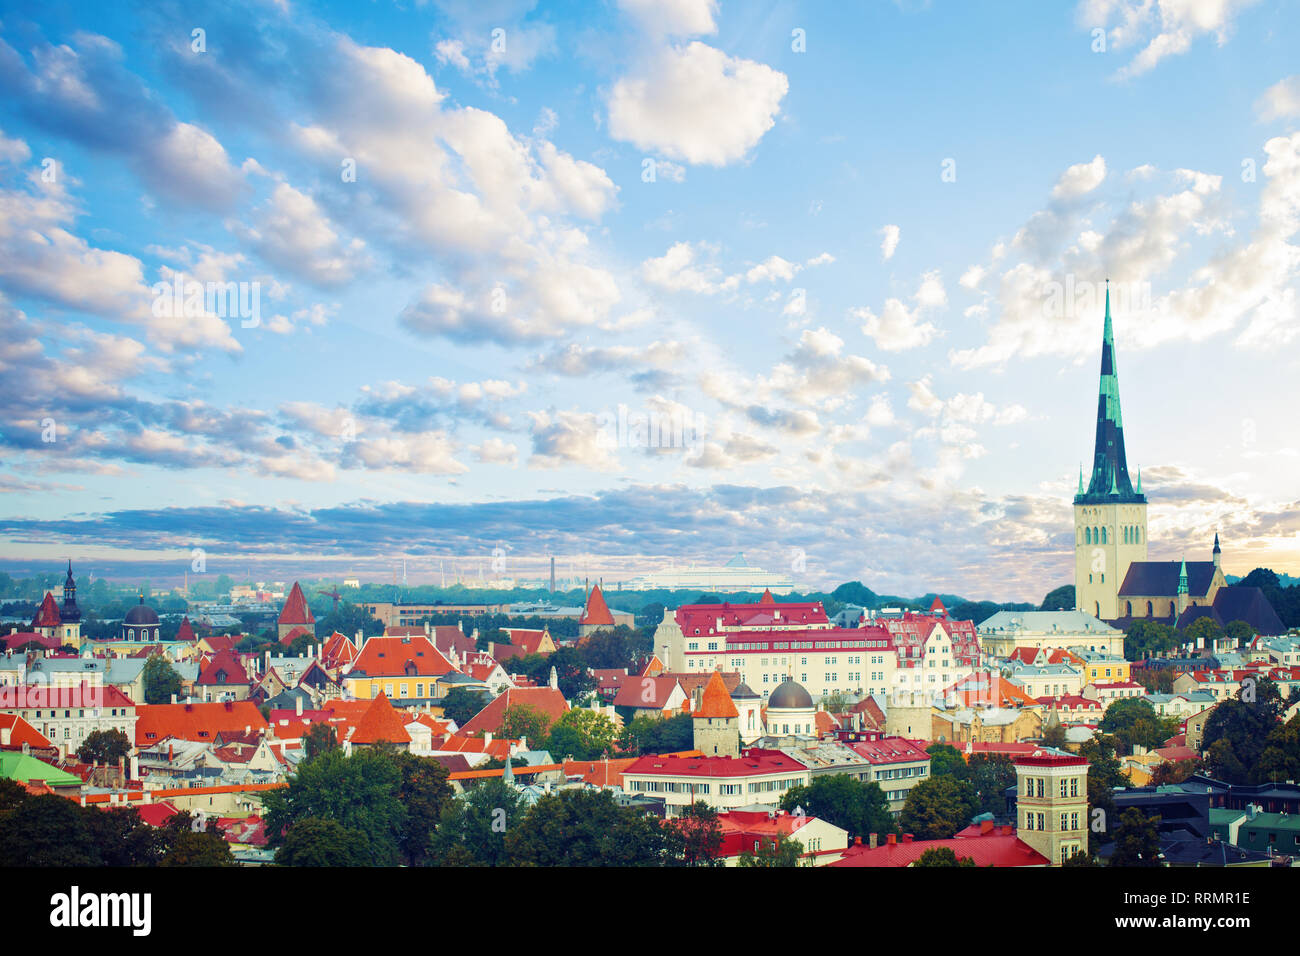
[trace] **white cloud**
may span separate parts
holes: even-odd
[[[1294,75],[1280,81],[1265,92],[1255,105],[1257,115],[1263,121],[1282,119],[1300,118],[1300,75]]]
[[[879,347],[888,351],[901,351],[927,345],[940,334],[939,329],[925,317],[930,312],[947,304],[947,297],[939,273],[935,271],[924,274],[913,299],[915,305],[910,307],[900,299],[893,297],[887,299],[879,314],[866,307],[850,309],[850,315],[862,321],[861,331],[874,340]]]
[[[739,285],[740,275],[725,276],[717,266],[697,263],[697,247],[683,240],[672,245],[662,257],[649,259],[642,263],[640,270],[642,278],[651,284],[670,291],[686,291],[711,295],[719,292],[734,291]]]
[[[1220,47],[1227,42],[1235,15],[1254,4],[1257,0],[1081,0],[1077,10],[1077,22],[1085,29],[1109,28],[1108,37],[1113,48],[1122,49],[1141,43],[1146,43],[1129,64],[1118,71],[1121,77],[1135,76],[1150,71],[1164,58],[1185,53],[1197,38],[1212,33]]]
[[[1060,177],[1052,192],[1053,198],[1073,199],[1086,194],[1099,186],[1106,176],[1106,166],[1104,158],[1099,154],[1091,161],[1070,166]]]
[[[618,0],[618,8],[630,17],[647,34],[653,38],[674,36],[681,37],[714,34],[716,29],[717,0]]]
[[[668,46],[657,51],[639,70],[617,80],[608,98],[609,130],[612,138],[691,163],[722,166],[743,158],[773,126],[789,84],[785,75],[763,64],[732,57],[697,40],[684,47]]]
[[[882,237],[881,250],[883,260],[887,261],[892,258],[898,246],[900,238],[900,229],[898,225],[890,224],[883,227],[879,232]]]

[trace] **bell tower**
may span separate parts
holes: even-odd
[[[1107,621],[1130,614],[1133,609],[1121,605],[1118,592],[1131,563],[1147,559],[1147,500],[1142,492],[1140,471],[1134,488],[1127,465],[1110,307],[1109,286],[1107,282],[1093,465],[1086,489],[1082,467],[1074,503],[1076,542],[1075,588],[1077,609]]]

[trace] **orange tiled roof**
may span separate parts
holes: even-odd
[[[585,611],[579,621],[580,625],[593,626],[614,626],[615,622],[603,596],[600,586],[598,584],[593,586],[592,590],[589,595]]]
[[[52,742],[21,717],[16,714],[0,714],[0,731],[10,730],[10,737],[8,747],[14,749],[21,749],[22,744],[27,744],[31,747],[47,749],[53,746]]]
[[[455,670],[451,664],[426,636],[422,635],[409,637],[374,637],[366,640],[348,675],[371,677],[440,676]]]
[[[693,716],[703,718],[733,719],[739,716],[738,711],[727,690],[720,673],[714,670],[703,692],[700,708]]]
[[[277,622],[283,625],[298,625],[315,624],[315,619],[308,606],[299,583],[295,581]]]
[[[167,737],[187,740],[214,742],[218,733],[242,731],[245,726],[260,728],[268,726],[255,703],[246,701],[183,704],[141,705],[137,708],[136,746],[151,745]]]
[[[553,722],[570,708],[559,690],[548,687],[531,688],[509,688],[472,717],[460,730],[465,736],[474,735],[485,731],[495,733],[500,729],[506,709],[513,706],[523,705],[545,713]]]
[[[390,703],[384,693],[380,692],[375,698],[352,734],[350,741],[355,744],[376,744],[382,741],[395,744],[410,743],[411,737],[405,728],[406,720]]]

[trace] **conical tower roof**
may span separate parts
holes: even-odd
[[[1108,282],[1107,282],[1093,466],[1087,489],[1076,496],[1076,503],[1112,502],[1117,498],[1122,502],[1140,503],[1146,501],[1141,493],[1134,490],[1128,471],[1119,390]]]
[[[720,672],[714,671],[704,689],[702,696],[700,708],[692,716],[699,718],[707,718],[730,719],[739,717],[739,713],[726,688]]]

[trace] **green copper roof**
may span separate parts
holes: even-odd
[[[1179,575],[1178,594],[1185,594],[1189,593],[1189,587],[1185,556],[1181,562]]]
[[[1087,489],[1076,496],[1076,501],[1082,503],[1145,502],[1140,490],[1135,490],[1128,475],[1113,334],[1113,322],[1110,310],[1109,288],[1107,283],[1093,467]]]
[[[0,777],[23,782],[43,782],[55,787],[79,786],[84,782],[75,775],[59,769],[27,754],[12,751],[0,753]]]

